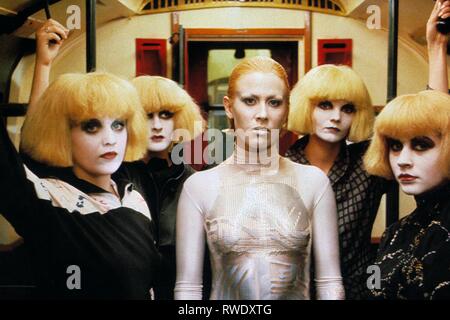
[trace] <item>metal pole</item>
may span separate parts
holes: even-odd
[[[388,78],[387,99],[387,103],[397,96],[397,75],[398,53],[398,24],[399,4],[399,0],[389,0],[389,45],[388,52]],[[399,193],[398,184],[394,184],[388,192],[386,196],[386,227],[399,220]]]
[[[48,19],[52,18],[51,17],[50,11],[49,8],[49,4],[48,0],[45,0],[44,3],[44,8],[47,20]]]
[[[86,0],[86,71],[91,72],[95,71],[96,67],[96,13],[95,9],[96,1],[94,0]]]
[[[179,83],[182,88],[186,87],[185,86],[185,34],[184,29],[182,25],[179,25]]]

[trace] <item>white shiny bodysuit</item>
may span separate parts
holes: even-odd
[[[323,244],[314,242],[316,256],[317,284],[319,298],[344,298],[339,268],[336,214],[333,194],[327,177],[314,167],[296,164],[287,159],[278,157],[278,166],[275,170],[252,164],[237,164],[233,157],[216,168],[196,174],[186,181],[180,201],[177,225],[177,282],[175,293],[176,299],[192,299],[201,298],[201,287],[204,240],[208,242],[213,272],[211,299],[222,300],[249,299],[253,300],[298,299],[309,299],[309,276],[312,240],[321,240]],[[314,227],[314,216],[322,225]]]

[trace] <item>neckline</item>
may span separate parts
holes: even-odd
[[[341,147],[337,157],[334,162],[327,174],[328,178],[329,178],[332,185],[333,185],[342,178],[347,170],[350,163],[350,158],[349,145],[345,139],[341,141]],[[294,155],[298,155],[301,159],[300,163],[307,165],[312,165],[306,156],[305,149],[310,140],[310,136],[311,135],[307,134],[297,140],[292,147],[289,148],[288,158]]]
[[[263,152],[258,156],[257,152],[250,152],[240,147],[235,144],[233,154],[225,162],[225,164],[234,165],[238,167],[247,173],[252,173],[268,175],[275,174],[279,171],[280,161],[283,158],[279,155],[278,148],[272,147],[270,156],[265,153],[267,152]]]
[[[450,182],[448,179],[447,181],[440,185],[419,195],[414,196],[414,197],[416,201],[417,207],[421,208],[425,207],[432,206],[442,201],[442,199],[448,199],[448,197],[450,193]]]

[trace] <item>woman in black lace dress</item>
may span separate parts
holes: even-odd
[[[375,265],[380,268],[381,282],[370,292],[375,298],[388,299],[450,299],[450,187],[449,183],[450,171],[450,95],[435,91],[425,91],[418,94],[401,96],[389,103],[379,115],[375,123],[375,134],[365,158],[366,167],[369,173],[391,179],[395,178],[404,192],[415,197],[417,208],[410,214],[388,228],[382,237]]]

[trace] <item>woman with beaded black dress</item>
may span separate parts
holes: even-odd
[[[375,284],[371,292],[372,296],[379,299],[450,299],[450,293],[450,123],[450,95],[436,91],[425,91],[417,94],[400,96],[389,103],[378,116],[375,125],[375,133],[365,158],[365,164],[369,173],[396,180],[400,185],[402,191],[415,197],[417,207],[413,212],[392,225],[384,233],[379,247],[375,265],[379,267],[379,283]]]
[[[436,31],[437,17],[450,18],[450,1],[436,3],[427,25],[427,36],[430,59],[429,73],[430,81],[429,87],[435,91],[425,91],[418,94],[400,96],[389,103],[377,117],[374,136],[364,160],[367,170],[372,174],[396,180],[404,193],[415,196],[417,207],[414,211],[389,227],[384,233],[379,246],[375,265],[379,267],[380,281],[371,288],[371,297],[377,299],[450,299],[450,293],[450,156],[450,97],[448,93],[447,50],[448,35],[444,35]]]

